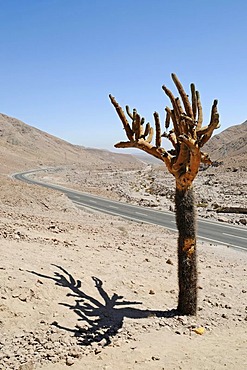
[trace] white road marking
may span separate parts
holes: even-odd
[[[231,234],[225,233],[221,233],[224,235],[225,235],[238,238],[241,239],[247,240],[246,237],[242,237]]]
[[[240,229],[244,231],[247,231],[241,226],[237,226],[231,225],[227,223],[216,221],[211,221],[202,217],[198,217],[198,219],[201,223],[201,221],[204,223],[211,224],[218,227],[227,227],[229,229],[234,229],[239,231]]]
[[[146,217],[148,217],[145,213],[139,212],[135,212],[135,214],[140,215]]]
[[[110,205],[107,207],[115,209],[119,209],[119,207],[111,205]]]
[[[198,239],[201,240],[206,240],[217,244],[224,245],[229,246],[227,247],[232,247],[246,251],[246,248],[238,246],[233,244],[227,243],[217,240],[204,237],[200,237],[199,235]]]

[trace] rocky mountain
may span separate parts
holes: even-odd
[[[141,162],[136,158],[128,154],[123,154],[113,153],[106,150],[92,149],[81,146],[73,145],[65,141],[33,127],[28,125],[17,119],[0,113],[0,153],[1,173],[8,173],[10,168],[13,171],[18,170],[36,168],[39,166],[50,166],[78,164],[82,163],[84,167],[93,168],[109,168],[117,166],[121,168],[139,168]]]
[[[247,160],[247,120],[241,124],[232,126],[223,131],[219,134],[212,137],[205,147],[205,151],[209,153],[212,160],[219,161],[223,161],[224,165],[246,166]]]

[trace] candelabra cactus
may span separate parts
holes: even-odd
[[[197,270],[196,247],[196,218],[194,202],[193,181],[197,174],[199,169],[200,163],[211,163],[209,156],[201,151],[202,146],[210,139],[214,130],[219,127],[219,115],[217,111],[217,100],[214,100],[212,107],[210,123],[206,126],[202,127],[203,118],[202,109],[199,92],[195,90],[195,85],[191,83],[191,103],[188,97],[176,75],[172,73],[172,78],[177,89],[180,97],[175,97],[171,91],[165,86],[161,87],[170,100],[172,108],[166,107],[165,127],[166,131],[162,134],[160,119],[158,113],[154,112],[155,131],[149,123],[145,124],[145,119],[139,115],[135,108],[131,113],[128,106],[126,106],[126,112],[131,121],[130,124],[123,110],[114,97],[110,95],[110,99],[124,127],[128,141],[120,142],[114,145],[118,148],[138,148],[159,159],[164,162],[169,172],[175,177],[176,187],[175,198],[176,220],[178,232],[178,278],[179,284],[178,311],[182,314],[192,315],[196,314],[197,308]],[[172,149],[168,151],[160,145],[164,137],[169,139],[173,147]],[[172,122],[173,127],[168,133],[167,130]],[[155,144],[151,143],[155,132]]]

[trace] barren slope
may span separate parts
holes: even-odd
[[[208,143],[205,147],[205,151],[210,152],[210,156],[213,160],[222,161],[227,165],[246,166],[247,156],[247,120],[245,122],[239,125],[235,125],[228,128],[219,134],[214,136]]]
[[[139,168],[142,163],[132,156],[109,152],[105,150],[96,150],[74,145],[28,125],[17,119],[0,113],[0,151],[1,173],[7,173],[11,171],[34,168],[41,166],[53,166],[65,164],[81,163],[88,168],[105,168],[117,166],[121,168]]]

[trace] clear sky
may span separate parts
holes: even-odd
[[[201,95],[205,119],[204,124],[208,123],[208,119],[213,99],[218,98],[221,124],[221,128],[218,132],[232,125],[241,123],[247,119],[247,0],[241,0],[59,0],[0,0],[0,112],[13,116],[29,124],[75,144],[112,150],[115,142],[126,139],[121,124],[108,98],[109,93],[116,97],[120,104],[135,107],[147,120],[152,120],[152,114],[156,109],[163,119],[164,107],[170,103],[160,87],[164,84],[175,91],[170,76],[172,72],[176,73],[189,93],[189,83],[194,82]]]

